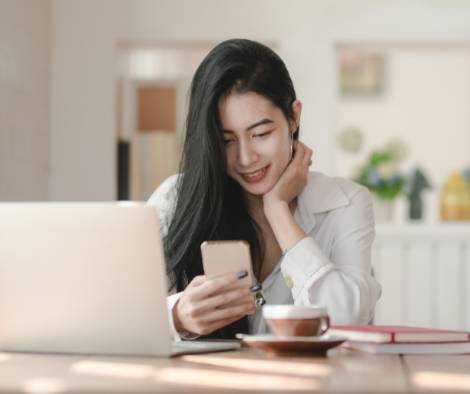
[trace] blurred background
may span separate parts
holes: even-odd
[[[239,0],[235,2],[209,0],[0,0],[0,201],[31,201],[146,200],[162,180],[177,171],[184,127],[188,88],[194,71],[207,52],[220,41],[235,37],[255,39],[273,48],[284,59],[303,105],[300,138],[315,150],[312,169],[353,179],[369,187],[373,194],[378,225],[374,262],[377,276],[383,281],[385,293],[376,317],[380,321],[470,328],[470,294],[466,291],[470,278],[470,233],[468,222],[470,215],[470,1],[460,0],[257,0]]]

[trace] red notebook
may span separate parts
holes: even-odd
[[[381,343],[440,343],[463,342],[470,341],[470,333],[468,332],[424,328],[400,326],[385,326],[369,325],[367,326],[333,326],[328,330],[328,334],[345,337],[351,341]]]

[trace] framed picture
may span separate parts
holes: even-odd
[[[384,90],[385,80],[385,55],[377,52],[363,51],[355,49],[340,48],[338,52],[339,78],[339,82],[340,94],[345,97],[354,96],[376,96],[382,94]]]

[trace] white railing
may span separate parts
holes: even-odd
[[[403,225],[378,225],[376,229],[377,234],[373,250],[373,263],[375,276],[382,285],[383,294],[377,305],[374,324],[386,324],[409,325],[466,330],[470,330],[470,224],[439,224],[433,225],[413,224]]]

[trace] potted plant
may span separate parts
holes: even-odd
[[[381,222],[390,222],[393,216],[394,204],[397,197],[402,193],[405,181],[405,177],[399,172],[398,165],[406,156],[406,149],[404,144],[400,140],[392,139],[381,148],[373,150],[367,158],[366,162],[359,166],[353,175],[353,179],[357,182],[367,187],[371,192],[374,198],[374,205],[376,221]],[[350,154],[357,154],[362,150],[363,140],[362,132],[356,128],[347,128],[338,134],[337,142],[340,149]]]

